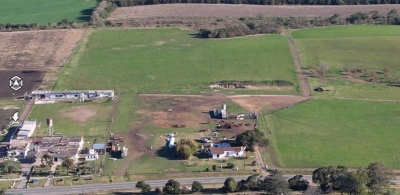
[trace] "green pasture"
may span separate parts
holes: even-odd
[[[203,93],[207,94],[211,91],[208,86],[212,82],[226,80],[250,80],[254,81],[273,80],[284,80],[293,82],[297,86],[297,79],[289,49],[284,36],[278,35],[265,35],[227,39],[206,39],[196,38],[193,31],[168,28],[160,29],[97,29],[91,36],[87,44],[79,48],[71,63],[68,64],[56,84],[56,89],[113,89],[123,92],[146,93],[172,93],[176,94]],[[246,93],[259,93],[299,94],[298,87],[295,86],[286,91],[252,90],[245,90]],[[227,93],[243,93],[243,91],[235,90],[226,90]]]
[[[342,70],[345,68],[366,68],[367,71],[381,71],[386,67],[390,67],[392,70],[393,77],[399,76],[400,67],[400,55],[398,55],[400,48],[400,26],[383,26],[361,25],[359,26],[347,26],[320,28],[295,31],[293,34],[296,40],[297,45],[304,67],[314,67],[321,62],[327,63],[331,69],[337,69]]]
[[[267,116],[268,126],[272,132],[271,145],[275,150],[278,159],[281,163],[283,167],[301,168],[334,165],[343,165],[355,167],[362,166],[366,166],[371,162],[382,161],[388,165],[392,166],[393,162],[393,157],[395,157],[395,167],[400,169],[400,157],[398,141],[400,137],[398,130],[400,115],[400,106],[398,102],[387,102],[344,100],[322,99],[315,99],[297,105],[278,112],[272,115]]]
[[[322,85],[325,89],[331,90],[324,92],[317,92],[313,91],[313,96],[321,98],[343,98],[373,100],[393,100],[400,101],[400,86],[394,85],[389,85],[385,83],[372,83],[366,82],[364,83],[354,82],[339,78],[308,78],[309,83],[311,87]]]
[[[89,20],[92,10],[96,6],[97,2],[96,0],[28,0],[22,0],[14,1],[0,0],[1,5],[0,8],[1,17],[0,15],[0,24],[12,23],[13,24],[20,24],[35,23],[44,25],[44,24],[61,22],[59,21],[66,19],[77,22],[85,22]]]
[[[53,127],[55,133],[60,133],[65,136],[84,136],[85,140],[93,144],[94,138],[97,141],[103,141],[108,139],[109,132],[108,128],[111,122],[111,118],[113,102],[101,102],[99,103],[86,103],[82,104],[78,103],[60,103],[41,105],[35,105],[28,118],[29,119],[36,119],[38,124],[41,123],[40,130],[35,130],[35,135],[48,135],[48,132],[46,122],[46,118],[53,118]],[[76,109],[78,109],[83,106],[88,108],[95,114],[83,121],[78,120],[70,117],[70,114]],[[80,114],[84,115],[83,111],[79,112],[75,112],[75,114]]]

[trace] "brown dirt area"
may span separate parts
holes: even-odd
[[[45,72],[43,71],[39,71],[19,70],[0,70],[0,98],[16,98],[23,97],[23,96],[27,91],[29,93],[39,87],[42,82]],[[10,79],[15,76],[19,77],[23,80],[23,84],[22,88],[16,91],[16,90],[11,89],[9,85]]]
[[[229,98],[240,106],[252,112],[259,112],[265,109],[270,110],[277,110],[285,108],[296,104],[304,101],[310,99],[310,97],[296,96],[248,96],[250,97],[242,96],[231,96]]]
[[[400,5],[387,4],[385,5],[349,5],[341,6],[297,5],[250,5],[210,4],[164,4],[160,5],[147,5],[128,7],[121,7],[116,9],[109,18],[111,20],[118,20],[130,18],[150,18],[163,17],[167,18],[182,17],[254,17],[260,15],[273,17],[274,16],[319,16],[326,17],[334,15],[336,13],[342,16],[348,16],[357,12],[369,12],[375,10],[381,13],[386,13],[393,9],[400,9]]]
[[[75,49],[78,43],[82,37],[85,31],[84,29],[70,29],[66,30],[52,30],[30,31],[8,32],[0,32],[0,70],[38,70],[47,72],[43,83],[50,82],[48,88],[52,88],[52,83],[55,81],[60,70],[65,64]]]
[[[97,111],[95,107],[89,106],[85,105],[87,106],[78,106],[66,109],[62,111],[64,116],[69,118],[76,122],[80,123],[84,123],[85,122],[91,118],[96,115]]]

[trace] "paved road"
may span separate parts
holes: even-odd
[[[96,192],[104,190],[115,190],[134,189],[136,182],[126,182],[124,183],[97,184],[88,185],[72,186],[56,187],[42,188],[20,189],[11,189],[7,191],[7,194],[14,194],[35,195],[52,194],[50,195],[73,194],[80,194],[85,193]],[[227,177],[211,177],[197,178],[175,179],[183,185],[190,185],[194,181],[198,181],[203,184],[223,183]],[[164,186],[167,180],[154,180],[152,181],[146,181],[146,183],[153,187],[157,187]],[[249,176],[232,176],[237,181],[239,181],[248,177]],[[392,182],[396,183],[400,183],[400,177],[396,177]],[[311,175],[305,175],[304,178],[311,181]],[[285,175],[284,178],[289,179],[295,175]]]

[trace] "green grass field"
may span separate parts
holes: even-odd
[[[4,0],[0,0],[0,12],[1,14],[0,19],[0,23],[7,24],[5,23],[20,24],[33,23],[44,24],[60,22],[61,20],[66,19],[78,22],[85,22],[89,20],[92,10],[96,6],[97,2],[96,0],[28,0],[10,1]]]
[[[332,69],[357,68],[365,68],[369,70],[381,71],[384,67],[391,67],[393,71],[400,71],[400,55],[397,54],[400,50],[400,26],[382,26],[360,25],[358,26],[346,26],[322,28],[295,31],[293,35],[296,41],[302,60],[304,67],[313,66],[317,65],[321,61],[326,62]],[[396,76],[400,73],[396,72]]]
[[[48,135],[46,123],[46,118],[52,118],[54,126],[54,133],[61,133],[66,136],[84,136],[85,140],[91,143],[96,139],[98,141],[104,141],[108,139],[109,133],[107,129],[111,123],[110,120],[113,106],[111,102],[103,102],[101,103],[87,103],[83,104],[75,103],[61,103],[42,105],[35,105],[28,118],[29,119],[36,119],[38,124],[41,122],[40,130],[35,131],[34,135]],[[84,115],[83,112],[92,112],[91,117],[87,117],[84,121],[79,121],[82,119],[72,118],[71,115],[74,115],[79,118],[79,115]],[[86,111],[80,109],[83,105]]]
[[[317,97],[326,98],[339,98],[362,99],[366,99],[389,100],[393,100],[400,101],[400,88],[395,86],[390,86],[386,84],[382,83],[361,83],[353,82],[336,78],[308,78],[310,86],[315,86],[322,85],[326,89],[331,90],[323,93],[313,91],[313,96]]]
[[[287,43],[283,35],[266,35],[229,39],[201,39],[192,37],[192,31],[164,28],[162,29],[99,29],[92,34],[87,44],[79,49],[73,61],[66,68],[56,84],[56,89],[112,89],[125,92],[154,93],[175,93],[179,94],[190,93],[209,93],[209,82],[225,80],[252,80],[256,81],[280,79],[297,83],[297,79]],[[269,93],[298,94],[295,86],[287,91],[273,91]],[[264,90],[245,91],[251,93],[268,93]]]
[[[400,147],[398,143],[400,136],[398,132],[400,108],[399,102],[378,102],[347,100],[315,99],[278,112],[272,115],[267,116],[269,127],[272,132],[272,146],[276,151],[279,160],[284,167],[315,167],[332,165],[361,166],[367,166],[370,162],[383,161],[388,165],[392,165],[394,156],[397,156],[395,163],[398,169],[400,166]]]

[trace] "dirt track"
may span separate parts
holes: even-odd
[[[272,5],[251,5],[211,4],[164,4],[160,5],[148,5],[117,8],[108,19],[117,20],[131,18],[154,18],[161,17],[174,19],[174,17],[255,17],[259,15],[268,16],[317,16],[328,17],[333,15],[336,13],[342,16],[348,16],[357,12],[369,12],[375,10],[381,13],[386,13],[393,9],[400,9],[400,5],[386,4],[388,5],[357,5],[335,6],[309,6],[304,5],[300,6],[278,5],[270,6]]]

